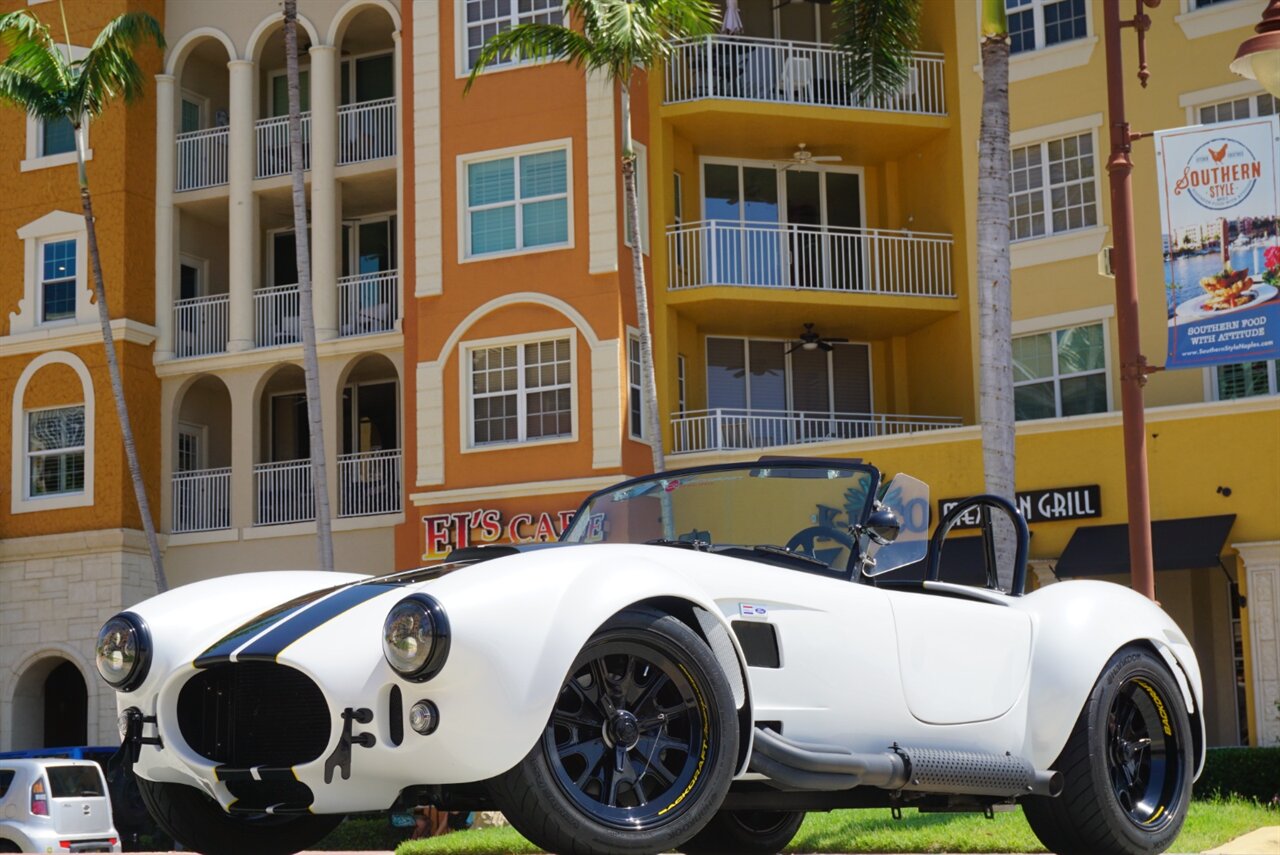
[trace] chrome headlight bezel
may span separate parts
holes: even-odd
[[[109,619],[104,624],[95,643],[95,666],[102,679],[116,691],[131,692],[140,686],[148,674],[152,657],[151,635],[145,621],[133,612],[122,612]],[[126,656],[130,640],[133,648],[132,660],[126,670],[117,672],[104,667],[104,663],[112,652],[121,652],[122,659]]]
[[[449,622],[442,606],[430,595],[418,593],[407,596],[389,610],[383,626],[382,639],[384,658],[395,673],[406,680],[419,683],[428,681],[438,674],[447,659],[450,643]],[[417,649],[410,655],[400,655],[405,643],[411,639]]]

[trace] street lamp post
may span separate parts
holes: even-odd
[[[1161,0],[1138,0],[1134,18],[1121,21],[1118,0],[1104,0],[1105,49],[1111,152],[1107,164],[1110,187],[1117,322],[1121,365],[1121,399],[1127,497],[1131,587],[1151,599],[1155,598],[1143,396],[1143,387],[1151,370],[1140,350],[1140,337],[1136,257],[1133,234],[1131,142],[1140,135],[1131,133],[1125,116],[1122,41],[1122,27],[1133,27],[1138,33],[1139,61],[1138,77],[1145,88],[1148,76],[1144,34],[1151,24],[1143,6],[1154,8]]]

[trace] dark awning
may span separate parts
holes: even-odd
[[[1236,515],[1219,515],[1155,521],[1152,526],[1154,570],[1200,569],[1218,566],[1223,548]],[[1106,575],[1126,575],[1130,573],[1128,524],[1077,527],[1055,567],[1057,577],[1082,577]]]

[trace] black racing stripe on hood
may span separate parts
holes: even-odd
[[[348,586],[335,586],[307,593],[272,608],[260,614],[231,632],[203,652],[193,663],[196,668],[205,668],[230,662],[230,656],[235,650],[272,625],[289,617],[308,605],[344,587]]]
[[[236,662],[261,661],[273,662],[284,649],[315,629],[360,604],[389,591],[397,590],[400,585],[367,582],[353,585],[343,589],[305,609],[290,616],[236,654]]]

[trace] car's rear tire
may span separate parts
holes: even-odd
[[[1160,657],[1145,647],[1127,646],[1113,655],[1094,687],[1061,754],[1052,767],[1063,774],[1064,789],[1058,798],[1030,797],[1023,800],[1024,812],[1033,831],[1048,850],[1062,855],[1147,855],[1164,851],[1172,844],[1183,824],[1191,795],[1194,764],[1191,724],[1179,686]]]
[[[679,848],[687,855],[777,855],[794,837],[804,820],[805,811],[738,811],[720,810],[702,830]]]
[[[159,826],[187,849],[209,855],[241,855],[250,851],[262,855],[285,855],[309,848],[338,826],[344,817],[340,815],[234,815],[226,813],[218,803],[196,788],[179,784],[153,782],[138,776],[139,790],[148,810]]]
[[[673,849],[700,830],[722,803],[732,777],[738,738],[738,722],[732,691],[707,643],[677,618],[649,611],[629,610],[616,615],[590,638],[570,668],[542,737],[514,768],[490,781],[491,795],[513,827],[538,846],[563,855],[636,855]]]

